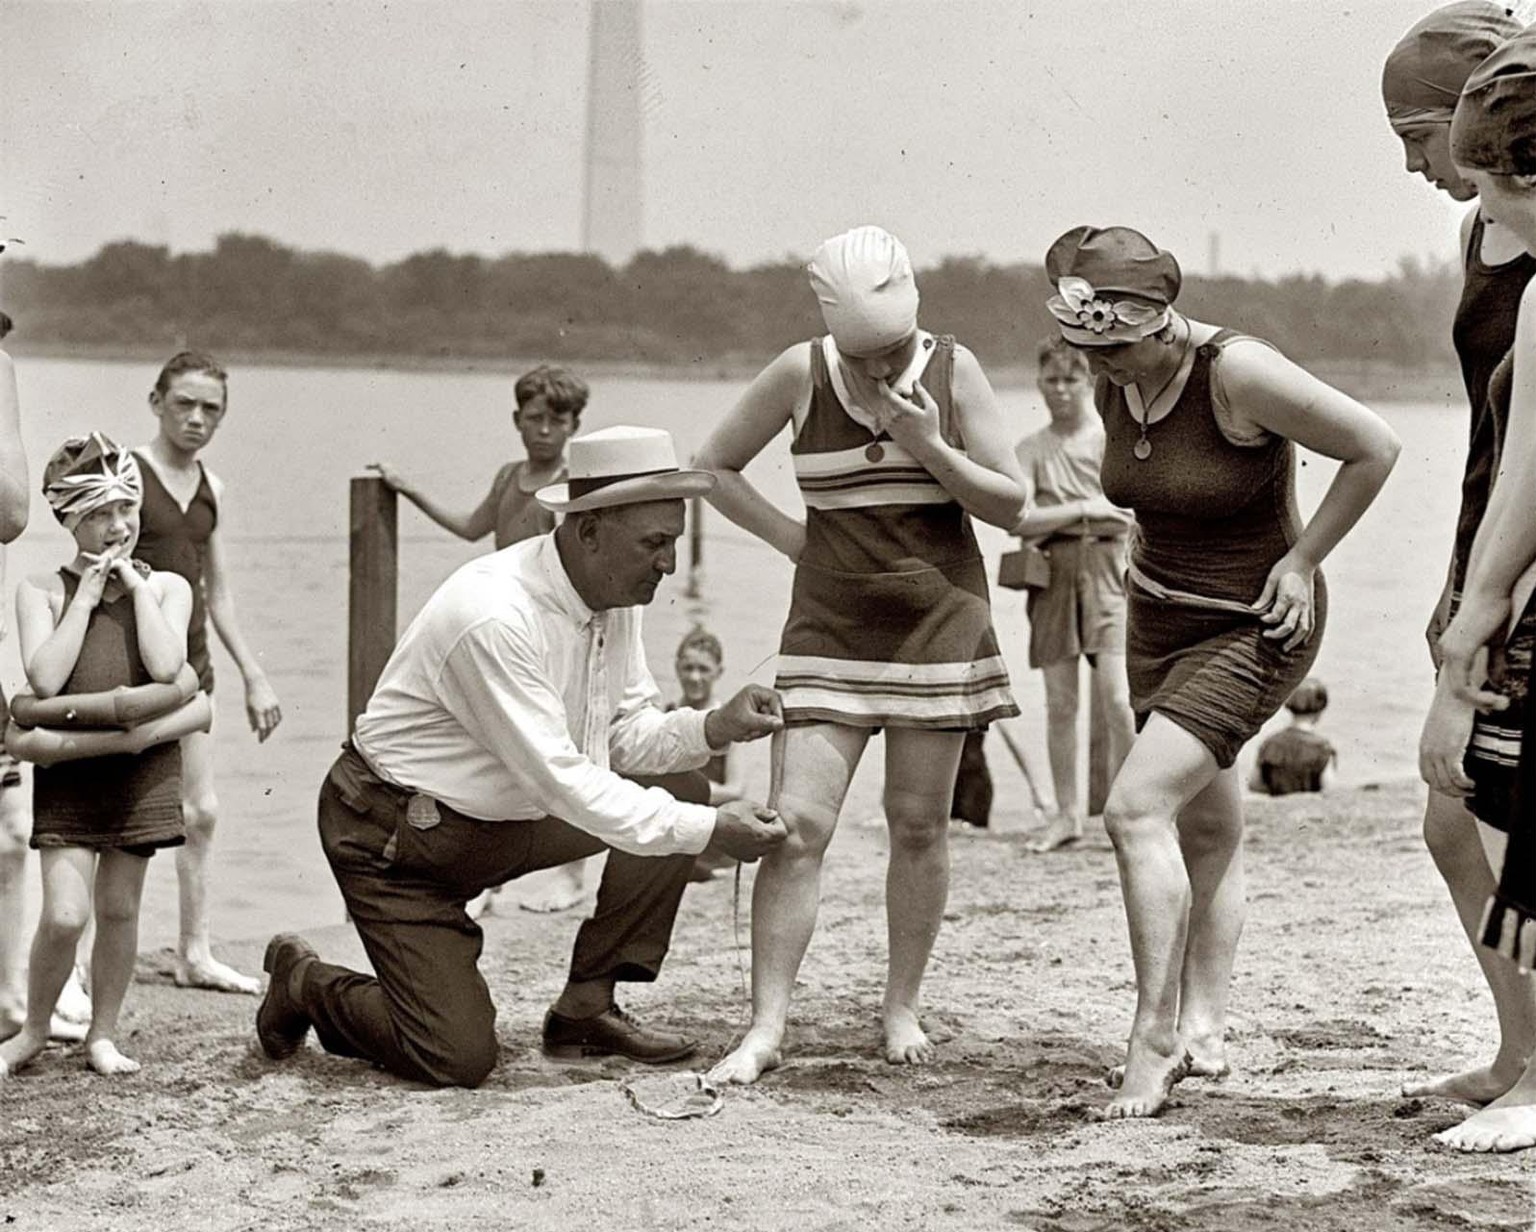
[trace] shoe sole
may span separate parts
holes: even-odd
[[[698,1044],[690,1044],[662,1055],[640,1056],[601,1046],[575,1043],[569,1044],[554,1044],[542,1041],[541,1048],[545,1056],[561,1060],[592,1060],[615,1056],[621,1056],[638,1063],[654,1065],[666,1064],[685,1059],[697,1052]]]

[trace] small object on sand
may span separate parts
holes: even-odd
[[[712,1084],[703,1073],[687,1072],[642,1077],[620,1082],[620,1089],[634,1107],[646,1115],[662,1120],[710,1117],[723,1107],[723,1098],[719,1089]]]
[[[532,1168],[531,1181],[532,1187],[541,1187],[544,1183],[546,1174],[544,1169],[539,1167]]]

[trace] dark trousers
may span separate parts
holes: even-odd
[[[377,978],[316,960],[303,973],[303,1006],[327,1052],[367,1059],[397,1075],[435,1085],[478,1086],[496,1061],[495,1008],[478,967],[483,933],[464,908],[481,889],[606,850],[604,842],[558,819],[482,822],[420,797],[411,809],[409,794],[379,780],[348,745],[320,788],[318,819],[323,847]],[[693,856],[641,857],[610,849],[593,913],[579,928],[570,965],[570,980],[654,981],[667,951],[677,909],[692,867]],[[680,799],[707,803],[708,782],[700,772],[636,781],[663,787]]]

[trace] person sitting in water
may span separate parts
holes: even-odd
[[[1320,792],[1330,785],[1337,754],[1332,742],[1314,730],[1329,702],[1327,688],[1320,679],[1309,677],[1300,684],[1285,703],[1292,717],[1291,725],[1265,739],[1261,744],[1249,785],[1250,789],[1276,796],[1302,792]]]

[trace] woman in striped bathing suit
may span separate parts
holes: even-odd
[[[891,840],[887,887],[889,971],[882,1016],[886,1056],[892,1063],[922,1063],[934,1051],[918,1021],[919,986],[944,910],[948,883],[947,820],[956,767],[965,732],[1017,713],[992,628],[984,566],[969,523],[970,515],[1009,529],[1023,512],[1022,479],[989,385],[972,353],[917,327],[918,296],[909,260],[900,242],[877,227],[861,227],[823,243],[808,268],[830,335],[786,350],[759,375],[695,460],[720,478],[711,500],[725,515],[797,563],[793,594],[781,641],[777,680],[786,719],[776,804],[789,830],[789,840],[759,867],[753,897],[753,1021],[743,1042],[711,1072],[716,1081],[747,1084],[778,1063],[791,990],[815,923],[822,860],[854,771],[873,732],[886,731],[885,812]],[[745,466],[791,423],[793,464],[807,510],[803,523],[771,505],[742,475]]]

